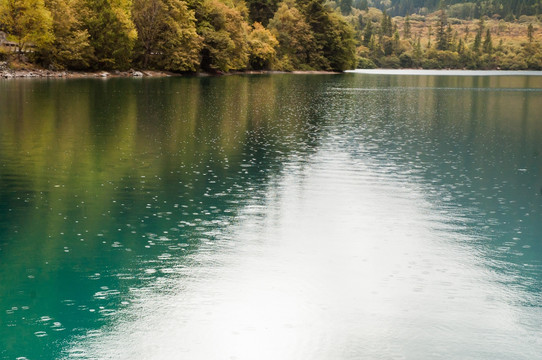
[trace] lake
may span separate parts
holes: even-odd
[[[0,80],[0,359],[535,359],[542,353],[542,77],[519,73],[506,76],[350,73],[335,75],[295,75],[291,74],[129,79]]]

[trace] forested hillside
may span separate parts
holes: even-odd
[[[518,17],[522,15],[537,15],[542,13],[542,0],[367,0],[357,0],[360,10],[364,6],[373,6],[386,11],[392,15],[403,16],[410,14],[427,14],[446,7],[452,13],[454,17],[460,17],[466,19],[477,19],[485,15],[490,17],[496,14],[503,18],[510,20]]]
[[[453,5],[425,15],[413,14],[402,17],[392,17],[388,12],[372,8],[366,10],[352,9],[347,16],[356,29],[356,37],[360,42],[358,49],[358,68],[413,68],[442,69],[446,68],[463,69],[542,70],[542,56],[540,23],[541,15],[523,15],[512,21],[506,21],[497,14],[490,16],[481,16],[477,19],[463,19],[455,16]]]
[[[12,68],[35,64],[51,69],[94,70],[123,70],[131,68],[165,70],[176,72],[225,72],[237,70],[326,70],[341,71],[358,67],[406,67],[492,69],[542,69],[540,42],[541,0],[487,0],[481,1],[393,0],[83,0],[0,0],[0,61],[7,61]]]

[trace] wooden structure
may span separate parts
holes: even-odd
[[[0,31],[0,47],[2,47],[6,48],[10,51],[12,52],[16,52],[19,50],[18,45],[17,43],[13,42],[7,40],[7,34],[4,32]]]

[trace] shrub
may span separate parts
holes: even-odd
[[[398,57],[394,55],[390,56],[387,56],[381,59],[380,62],[380,66],[384,68],[399,68],[401,65],[400,61]]]
[[[357,68],[364,69],[373,69],[377,67],[375,63],[370,59],[362,57],[359,57],[358,60],[357,64]]]

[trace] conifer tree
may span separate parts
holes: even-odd
[[[485,41],[484,39],[483,49],[485,53],[490,54],[492,53],[493,49],[492,39],[491,36],[490,29],[487,29],[486,34]]]
[[[485,27],[484,20],[480,19],[478,26],[478,29],[476,33],[473,45],[473,50],[474,52],[479,54],[481,49],[482,41],[482,37],[483,31]]]
[[[529,43],[532,43],[534,38],[533,33],[534,33],[534,29],[532,24],[530,22],[529,26],[528,24],[527,35]]]
[[[447,25],[448,25],[447,20],[446,13],[442,10],[441,10],[439,15],[439,19],[437,24],[436,41],[436,48],[439,50],[447,50],[448,48],[449,41],[448,40],[446,29]]]
[[[353,4],[352,0],[341,0],[340,3],[340,8],[341,12],[343,15],[347,15],[351,13],[352,8],[352,4]]]
[[[405,39],[410,39],[411,37],[411,28],[410,17],[408,14],[405,19],[403,34],[403,35]]]
[[[373,29],[372,22],[373,21],[369,20],[366,25],[365,27],[363,39],[363,44],[367,47],[370,41],[373,36]]]

